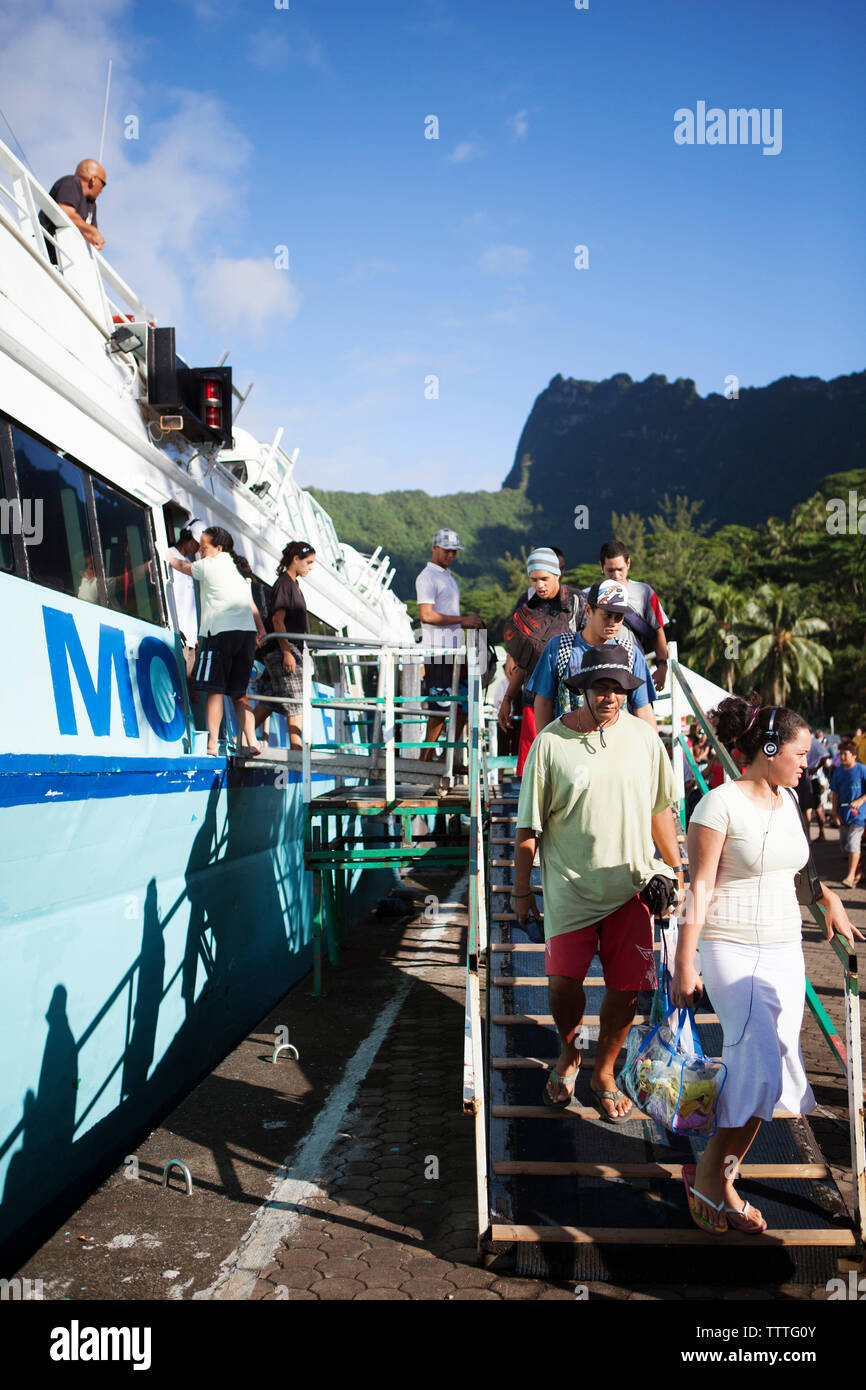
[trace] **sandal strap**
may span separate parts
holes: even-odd
[[[714,1211],[720,1212],[725,1204],[724,1198],[718,1203],[713,1202],[692,1185],[689,1189],[693,1198],[697,1198]]]

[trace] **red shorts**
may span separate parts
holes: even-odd
[[[515,775],[518,777],[522,776],[527,756],[532,743],[536,736],[536,726],[533,705],[528,705],[523,708],[518,749],[518,758]]]
[[[608,988],[625,991],[652,990],[656,984],[651,914],[640,897],[636,896],[597,923],[552,937],[547,941],[545,951],[545,972],[548,977],[555,975],[583,981],[597,949],[600,958],[605,983]]]

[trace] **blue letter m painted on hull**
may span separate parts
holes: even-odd
[[[104,623],[100,623],[97,678],[94,685],[72,614],[43,605],[43,616],[59,729],[62,734],[76,735],[78,731],[70,675],[70,663],[95,736],[108,736],[110,732],[112,695],[112,667],[116,678],[124,731],[127,738],[137,738],[139,734],[132,687],[125,649],[125,636],[123,630]]]

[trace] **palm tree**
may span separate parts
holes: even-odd
[[[822,619],[802,615],[803,592],[797,584],[791,583],[780,587],[766,583],[757,590],[746,609],[750,628],[760,631],[743,654],[742,675],[760,680],[763,698],[782,707],[792,692],[818,691],[825,667],[832,664],[832,654],[814,638],[814,634],[829,631],[829,624]]]
[[[741,645],[746,638],[750,600],[739,588],[729,583],[717,584],[712,581],[706,581],[706,605],[695,605],[691,615],[691,639],[689,656],[708,670],[719,668],[721,684],[732,694],[739,664]]]

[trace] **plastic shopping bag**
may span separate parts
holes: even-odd
[[[653,1026],[635,1025],[628,1032],[626,1062],[618,1082],[640,1109],[664,1128],[674,1133],[713,1136],[717,1126],[716,1113],[719,1098],[727,1077],[726,1064],[705,1058],[691,1011],[671,1009],[665,1019]],[[691,1026],[694,1052],[687,1052],[682,1045],[683,1028],[688,1020]],[[676,1033],[669,1019],[678,1012]]]

